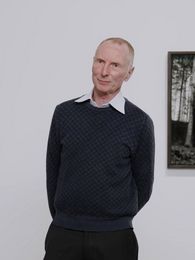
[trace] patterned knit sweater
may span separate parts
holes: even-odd
[[[53,224],[66,228],[75,230],[94,231],[112,231],[132,227],[132,219],[150,198],[153,183],[154,161],[154,135],[153,122],[146,113],[126,99],[125,104],[125,114],[120,113],[111,106],[104,108],[93,107],[88,100],[77,104],[74,99],[62,103],[56,106],[52,120],[48,139],[46,171],[47,171],[47,190],[49,206],[53,220]]]

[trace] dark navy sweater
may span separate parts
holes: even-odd
[[[104,108],[93,107],[88,100],[81,103],[76,103],[73,99],[57,105],[53,115],[48,141],[47,152],[47,189],[49,206],[51,214],[53,218],[53,224],[70,229],[90,231],[109,231],[123,229],[132,227],[132,219],[150,198],[153,183],[154,161],[154,133],[152,121],[148,115],[139,108],[126,99],[125,106],[125,114],[120,113],[111,106]]]

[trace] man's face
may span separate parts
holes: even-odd
[[[100,94],[105,95],[118,93],[122,85],[123,81],[127,81],[130,77],[133,71],[131,63],[131,58],[128,47],[124,44],[119,45],[118,43],[114,43],[111,41],[106,41],[99,46],[96,51],[92,68],[92,78],[94,85],[94,90]]]

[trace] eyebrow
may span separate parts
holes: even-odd
[[[101,58],[94,56],[94,59],[98,61],[100,61],[107,62],[102,58]],[[115,61],[111,61],[110,64],[122,65],[120,64],[122,63]]]
[[[96,57],[94,57],[95,60],[106,61],[104,59]]]

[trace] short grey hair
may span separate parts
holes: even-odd
[[[98,47],[105,42],[110,41],[117,44],[121,45],[122,44],[126,44],[126,45],[128,48],[129,52],[131,56],[131,60],[132,64],[131,65],[133,64],[134,54],[134,49],[132,45],[126,40],[122,38],[118,37],[111,37],[109,38],[108,38],[102,41],[98,46]]]

